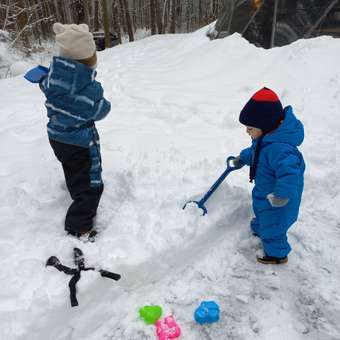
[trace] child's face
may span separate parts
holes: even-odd
[[[246,126],[246,132],[250,135],[252,139],[256,139],[260,137],[263,133],[261,129],[254,127],[250,126]]]

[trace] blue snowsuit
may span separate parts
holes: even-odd
[[[46,97],[45,104],[49,121],[47,125],[49,140],[57,159],[61,162],[63,169],[67,186],[73,201],[67,212],[65,220],[65,230],[77,236],[90,231],[93,227],[93,219],[96,213],[103,189],[101,159],[99,137],[94,122],[102,119],[110,112],[110,104],[103,96],[103,90],[100,83],[95,80],[96,71],[78,61],[58,57],[54,57],[47,75],[39,84]]]
[[[291,249],[287,239],[287,229],[297,220],[304,182],[303,177],[305,166],[304,159],[297,147],[302,144],[304,137],[304,131],[302,123],[296,118],[291,107],[289,106],[284,109],[285,114],[285,118],[279,128],[268,134],[264,135],[260,150],[255,179],[255,185],[252,192],[253,206],[255,217],[251,223],[251,228],[262,240],[264,251],[268,256],[279,257],[283,257],[287,256]],[[252,146],[243,150],[240,154],[240,160],[247,165],[251,166],[254,159],[254,154],[258,138],[252,141]],[[266,196],[272,192],[276,197],[289,199],[288,204],[283,207],[272,207]]]
[[[40,88],[44,93],[46,97],[45,105],[49,119],[47,126],[48,135],[50,139],[63,143],[89,148],[92,162],[90,177],[91,177],[91,187],[102,186],[99,136],[94,124],[94,122],[105,118],[109,112],[111,107],[110,103],[103,96],[103,90],[101,84],[95,80],[96,71],[83,64],[76,61],[59,57],[54,57],[49,70],[48,74],[40,84]]]

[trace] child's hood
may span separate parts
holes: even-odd
[[[46,89],[53,93],[58,95],[73,94],[80,91],[91,83],[94,79],[96,75],[96,71],[81,63],[74,60],[64,58],[57,56],[59,57],[53,57],[48,75],[46,79]]]
[[[284,110],[285,114],[285,118],[281,125],[274,132],[264,136],[263,141],[264,143],[269,142],[269,143],[276,142],[286,143],[295,146],[301,145],[304,139],[304,129],[303,125],[300,120],[298,120],[294,114],[291,106],[287,106]]]

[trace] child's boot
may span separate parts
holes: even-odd
[[[263,264],[281,264],[289,262],[287,256],[283,257],[277,257],[269,256],[265,254],[262,256],[257,255],[256,257],[257,261]]]
[[[84,241],[95,242],[96,237],[98,233],[97,230],[93,229],[90,230],[85,232],[79,232],[67,231],[67,234],[77,237],[79,239]]]

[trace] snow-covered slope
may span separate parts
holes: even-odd
[[[182,328],[183,339],[335,340],[340,338],[340,211],[340,170],[339,165],[340,75],[338,61],[340,41],[327,37],[297,42],[289,46],[267,50],[256,48],[237,35],[222,40],[208,41],[203,30],[188,35],[156,36],[99,53],[98,76],[112,105],[112,113],[97,126],[101,136],[105,189],[96,221],[101,232],[96,243],[82,243],[64,234],[63,219],[70,200],[64,184],[62,170],[48,144],[45,127],[47,121],[43,97],[38,88],[19,77],[0,81],[1,104],[0,109],[0,222],[0,340],[62,340],[155,339],[154,327],[144,325],[138,318],[138,308],[146,304],[160,304],[166,313],[173,313]],[[305,125],[306,138],[302,148],[306,162],[305,191],[299,220],[288,233],[293,249],[287,265],[276,267],[257,264],[254,255],[260,244],[250,234],[248,225],[251,214],[250,185],[247,169],[232,173],[207,205],[210,213],[202,218],[195,209],[180,209],[187,199],[200,197],[225,169],[224,161],[228,155],[235,155],[251,141],[238,121],[239,111],[252,93],[266,84],[279,94],[284,105],[291,104]],[[123,279],[117,283],[100,277],[94,272],[85,272],[78,284],[80,307],[70,308],[67,275],[43,266],[50,255],[57,255],[64,264],[72,265],[72,250],[75,245],[83,249],[88,264],[121,273]],[[215,299],[220,305],[222,313],[220,323],[202,327],[193,323],[193,311],[203,299]]]

